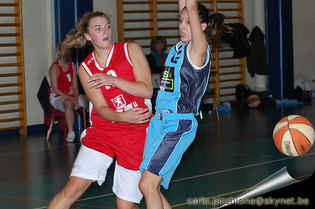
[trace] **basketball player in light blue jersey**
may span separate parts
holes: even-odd
[[[210,71],[211,61],[210,48],[207,41],[217,41],[220,35],[228,30],[224,24],[224,15],[217,13],[209,13],[205,6],[197,3],[197,0],[179,0],[179,28],[181,41],[172,47],[165,64],[165,68],[162,74],[161,83],[156,102],[156,114],[152,119],[150,124],[145,147],[143,161],[139,169],[143,172],[139,186],[145,198],[147,208],[171,208],[168,202],[160,191],[160,185],[167,189],[172,176],[181,159],[183,154],[194,140],[197,128],[197,121],[195,117],[198,113],[199,106],[203,95],[207,87]]]

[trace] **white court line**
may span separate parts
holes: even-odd
[[[294,158],[297,158],[295,157],[285,157],[287,158],[283,158],[275,160],[267,161],[259,163],[252,164],[250,165],[237,167],[229,169],[207,173],[199,175],[177,179],[175,180],[170,181],[172,182],[178,182],[193,179],[208,176],[226,172],[233,171],[256,166],[268,164],[272,163],[286,160]],[[110,193],[102,195],[76,200],[78,201],[75,202],[79,202],[87,200],[95,199],[108,196],[114,195],[114,193]],[[311,153],[309,153],[302,156],[299,157],[311,156],[309,155],[315,155],[315,152]],[[43,209],[47,207],[48,206],[43,206],[45,207],[33,208],[34,209]]]
[[[96,196],[90,197],[77,200],[76,202],[79,202],[87,200],[94,199],[102,197],[111,196],[115,194],[113,193],[109,193],[107,194]]]
[[[49,206],[48,205],[46,206],[35,208],[32,209],[45,209]]]
[[[249,165],[243,166],[238,167],[224,170],[212,172],[211,173],[207,173],[199,175],[191,176],[192,177],[187,177],[179,179],[173,180],[170,182],[178,182],[180,181],[193,179],[216,174],[221,173],[232,171],[238,170],[251,167],[267,164],[281,161],[290,159],[296,157],[285,157],[287,158],[283,158],[275,160],[274,160],[258,163],[253,164]],[[312,155],[314,155],[315,153],[314,151],[313,153],[309,153],[302,156],[299,157],[302,157]]]

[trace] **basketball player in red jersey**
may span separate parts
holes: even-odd
[[[90,110],[91,126],[81,135],[82,145],[75,162],[68,183],[52,200],[47,208],[68,208],[80,197],[93,181],[97,181],[100,185],[104,182],[108,168],[112,164],[114,155],[117,159],[115,167],[113,189],[116,196],[117,208],[139,208],[137,204],[143,198],[138,186],[141,175],[139,168],[141,164],[147,129],[152,114],[148,107],[150,106],[148,98],[151,98],[153,91],[150,69],[142,50],[137,43],[112,43],[112,31],[109,19],[103,12],[92,12],[84,15],[77,23],[77,27],[69,32],[65,41],[69,47],[82,47],[88,42],[94,45],[94,50],[81,64],[78,71],[83,88],[91,101]]]
[[[61,42],[57,45],[55,62],[51,66],[49,70],[50,86],[50,103],[55,109],[65,113],[65,118],[68,131],[66,142],[73,142],[75,138],[75,132],[73,131],[74,121],[74,110],[81,108],[79,106],[87,107],[85,95],[79,95],[78,85],[77,80],[77,74],[75,65],[71,61],[71,54],[70,49]],[[78,101],[82,101],[80,102],[80,106]]]

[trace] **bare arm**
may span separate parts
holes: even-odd
[[[207,26],[207,24],[205,23],[201,24],[198,12],[198,4],[197,0],[179,0],[179,6],[183,8],[183,2],[186,2],[186,6],[189,18],[191,30],[192,39],[191,42],[189,49],[190,58],[195,65],[198,66],[202,66],[205,62],[207,54],[207,40],[205,35],[203,31]]]
[[[102,86],[109,85],[107,86],[113,85],[129,94],[134,96],[147,98],[151,98],[153,93],[153,88],[151,74],[149,66],[146,58],[141,47],[137,44],[132,42],[128,44],[129,52],[133,66],[133,71],[136,82],[129,81],[121,78],[103,74],[96,74],[90,77],[89,82],[92,83],[89,88],[99,88]]]
[[[153,93],[153,89],[152,78],[150,68],[146,58],[141,47],[137,44],[135,42],[131,42],[127,45],[129,46],[129,51],[132,63],[133,63],[133,70],[136,81],[136,85],[132,89],[129,90],[134,92],[132,93],[136,93],[139,92],[142,96],[139,95],[140,97],[151,98]],[[131,94],[137,96],[137,95],[130,93]]]
[[[186,0],[178,0],[179,10],[179,14],[181,12],[186,5]]]
[[[109,107],[108,106],[100,88],[90,88],[88,83],[89,77],[85,70],[80,65],[78,72],[79,76],[82,86],[93,105],[99,115],[104,119],[112,121],[117,121],[133,123],[144,123],[149,121],[149,118],[151,114],[152,113],[147,110],[149,109],[133,108],[125,112],[121,113],[115,111]]]

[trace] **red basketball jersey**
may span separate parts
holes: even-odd
[[[128,43],[113,43],[109,53],[104,67],[101,66],[97,60],[95,53],[95,51],[90,54],[81,64],[81,65],[89,76],[91,76],[96,73],[103,73],[121,78],[130,81],[136,81],[133,72],[132,62],[131,61],[128,50]],[[115,86],[106,86],[101,88],[104,97],[109,107],[118,112],[124,112],[133,108],[138,107],[143,108],[147,108],[147,105],[150,100],[143,98],[137,97],[129,94],[123,91]],[[146,128],[150,123],[142,124],[134,124],[123,122],[114,122],[102,119],[97,113],[95,109],[90,102],[90,121],[93,128],[102,131],[123,134],[129,134],[132,132],[142,130]]]
[[[58,89],[69,96],[74,96],[73,83],[73,66],[72,62],[68,62],[68,67],[67,69],[63,69],[63,68],[59,62],[58,60],[53,63],[54,64],[57,66],[58,70],[58,81],[57,86],[58,84]],[[56,97],[60,95],[55,94],[51,88],[51,93],[55,95]]]

